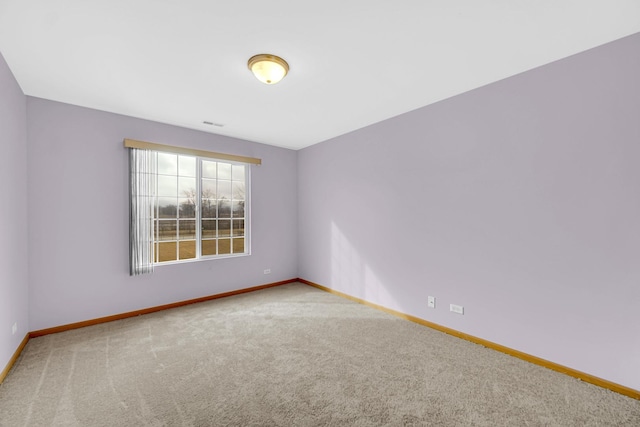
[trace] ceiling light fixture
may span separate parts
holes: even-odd
[[[257,79],[266,84],[276,84],[285,77],[289,70],[289,65],[285,60],[277,56],[269,54],[259,54],[250,58],[248,62],[248,67],[253,73]]]

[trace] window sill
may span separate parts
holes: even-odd
[[[194,258],[181,260],[171,261],[167,261],[160,263],[155,263],[154,268],[162,267],[171,265],[175,265],[192,263],[206,261],[212,261],[224,259],[235,258],[239,258],[248,256],[252,255],[249,253],[244,253],[240,254],[234,254],[211,256],[207,256],[199,258]]]

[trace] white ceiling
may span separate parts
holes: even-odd
[[[270,0],[0,0],[0,49],[25,94],[268,144],[297,149],[322,141],[640,31],[640,0]],[[268,86],[257,81],[246,67],[247,60],[256,53],[270,53],[285,57],[292,69],[280,84]],[[223,127],[204,125],[203,121],[222,123]]]

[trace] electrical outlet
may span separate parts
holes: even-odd
[[[464,307],[459,305],[451,304],[450,305],[450,311],[455,313],[463,315],[464,313]]]
[[[267,275],[265,274],[270,274],[271,272],[271,270],[269,269],[264,269],[264,274]]]
[[[17,322],[14,322],[13,326],[12,324],[12,335],[15,335],[17,331]]]
[[[428,307],[431,308],[435,308],[435,297],[431,296],[428,296]]]

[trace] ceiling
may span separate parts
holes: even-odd
[[[0,0],[0,50],[25,94],[33,96],[293,149],[302,148],[640,31],[640,0],[329,0],[317,1],[283,0],[262,1],[254,0]],[[257,53],[271,53],[285,58],[291,68],[287,77],[277,85],[263,85],[248,71],[247,60]],[[206,125],[204,120],[224,126]]]

